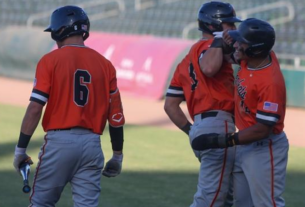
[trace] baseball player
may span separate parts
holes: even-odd
[[[100,142],[100,137],[108,120],[113,153],[112,157],[107,163],[102,174],[108,177],[114,177],[120,174],[123,157],[122,151],[123,147],[123,132],[124,118],[119,91],[117,87],[116,72],[111,62],[95,51],[85,46],[84,42],[89,35],[90,22],[85,12],[81,8],[74,6],[65,6],[55,10],[52,14],[50,26],[45,31],[51,33],[52,38],[56,41],[58,48],[42,57],[37,65],[33,91],[30,98],[30,102],[22,123],[19,140],[15,150],[14,167],[18,172],[20,163],[28,159],[28,163],[33,163],[26,153],[26,149],[41,117],[43,107],[47,103],[42,122],[43,129],[46,133],[43,145],[39,154],[39,161],[34,178],[30,201],[30,207],[52,207],[57,203],[66,184],[70,182],[75,207],[98,206],[98,200],[100,192],[100,184],[101,174],[104,164],[104,158]]]
[[[199,62],[205,55],[209,49],[217,46],[218,42],[214,41],[213,32],[223,31],[223,29],[235,29],[235,22],[242,21],[236,17],[234,9],[229,3],[215,2],[209,2],[202,5],[198,13],[198,20],[199,30],[202,31],[202,39],[193,45],[189,52],[177,67],[167,91],[164,108],[167,114],[174,124],[188,135],[192,144],[194,138],[202,134],[213,133],[231,133],[235,132],[235,127],[233,119],[234,101],[233,97],[234,81],[232,68],[230,63],[224,61],[221,54],[219,60],[216,56],[215,62],[220,62],[220,66],[215,66],[207,67],[202,73]],[[198,151],[194,150],[195,155],[201,163],[196,194],[190,207],[216,207],[231,206],[232,202],[226,199],[229,193],[229,185],[234,159],[234,148]],[[193,126],[188,120],[179,105],[185,100],[190,116],[194,122]]]
[[[284,207],[285,203],[282,195],[284,191],[287,161],[289,144],[286,136],[283,130],[286,105],[286,92],[284,79],[280,69],[279,63],[275,54],[272,50],[275,40],[275,32],[273,27],[267,22],[253,18],[249,18],[241,23],[237,31],[229,31],[224,33],[223,38],[227,44],[231,44],[234,39],[234,45],[235,51],[233,55],[233,61],[241,65],[235,80],[235,114],[236,122],[239,132],[226,134],[208,134],[199,136],[195,138],[192,144],[193,148],[199,150],[211,148],[223,148],[237,145],[235,163],[233,172],[234,182],[235,207],[251,207],[255,206],[264,207]]]

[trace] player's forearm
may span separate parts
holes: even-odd
[[[272,130],[272,126],[265,125],[265,124],[258,123],[241,131],[240,131],[238,136],[240,144],[246,144],[261,140],[262,139],[267,138],[270,134]]]
[[[22,148],[27,148],[28,144],[30,141],[32,135],[37,127],[38,124],[41,117],[42,111],[43,106],[39,104],[31,102],[28,107],[22,123],[21,128],[20,134],[18,142],[17,147]]]
[[[194,150],[203,150],[217,148],[222,148],[231,147],[235,145],[239,145],[248,144],[268,137],[270,134],[272,130],[272,126],[270,126],[263,124],[258,123],[254,125],[245,129],[244,129],[237,133],[227,134],[220,134],[214,133],[204,134],[200,135],[193,140],[191,145]]]
[[[187,132],[189,131],[190,125],[190,124],[187,118],[182,110],[179,106],[174,106],[170,107],[165,107],[165,112],[166,112],[168,116],[171,120],[177,127],[183,131],[188,134]]]
[[[42,108],[43,106],[40,107],[36,105],[38,103],[33,104],[33,102],[31,102],[28,107],[21,126],[21,132],[28,135],[32,135],[37,127],[42,113]]]

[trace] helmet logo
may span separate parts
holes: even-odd
[[[77,30],[77,25],[74,25],[74,30]]]
[[[88,29],[87,25],[81,25],[82,30],[83,30],[87,31]]]

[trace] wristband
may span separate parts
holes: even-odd
[[[240,143],[239,140],[238,133],[233,133],[231,134],[227,134],[226,143],[227,143],[227,147],[231,147],[237,145],[241,144]]]
[[[32,136],[33,135],[27,135],[21,132],[20,133],[20,134],[17,146],[19,148],[27,148],[27,147]]]
[[[26,148],[21,148],[17,146],[15,146],[15,155],[22,154],[26,154]]]
[[[123,153],[119,155],[117,154],[113,154],[112,159],[116,161],[121,162],[123,161]]]
[[[191,129],[192,124],[188,121],[186,125],[181,128],[180,129],[188,135],[189,135],[190,127]]]
[[[214,38],[214,39],[211,45],[210,44],[210,48],[222,48],[223,46],[223,39],[221,38]]]
[[[219,31],[221,32],[213,32],[214,38],[223,38],[223,31]]]
[[[112,146],[112,150],[115,151],[122,151],[123,147],[124,138],[123,127],[124,126],[119,127],[115,128],[117,127],[111,127],[113,126],[109,125],[109,130]]]

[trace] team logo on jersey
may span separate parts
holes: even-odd
[[[264,104],[263,109],[267,111],[277,112],[278,110],[278,104],[277,103],[267,102],[268,101],[264,102]]]
[[[123,114],[121,113],[117,113],[112,116],[112,120],[115,122],[119,122],[118,123],[123,119]]]
[[[235,84],[237,87],[237,92],[241,99],[244,100],[245,100],[246,93],[247,93],[246,89],[247,87],[242,85],[242,83],[246,80],[244,79],[240,79],[238,75],[236,77]]]

